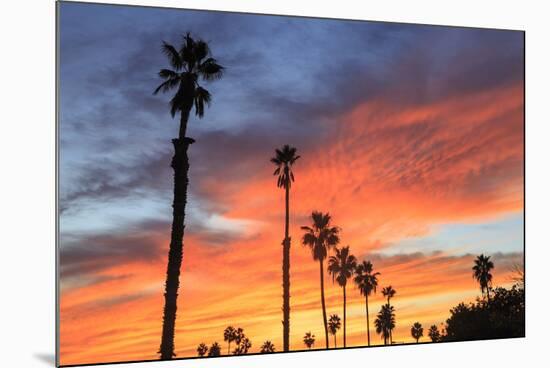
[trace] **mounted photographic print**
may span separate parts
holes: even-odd
[[[370,347],[450,342],[525,337],[524,252],[524,31],[344,20],[147,7],[58,2],[58,102],[58,327],[58,366],[232,356],[362,347],[367,356]]]

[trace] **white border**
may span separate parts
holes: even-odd
[[[527,201],[526,205],[528,309],[526,339],[368,349],[357,349],[334,352],[317,352],[235,358],[118,365],[122,367],[278,367],[282,366],[341,367],[344,362],[351,365],[392,367],[402,365],[409,367],[498,367],[543,366],[548,359],[545,353],[548,324],[546,296],[547,291],[549,249],[547,229],[550,222],[548,214],[550,182],[548,171],[550,120],[548,116],[550,51],[548,25],[548,10],[544,9],[544,2],[496,1],[432,1],[424,0],[364,1],[342,0],[329,2],[297,0],[258,1],[234,0],[126,0],[109,2],[118,3],[327,17],[518,29],[526,30],[527,108]],[[54,87],[54,0],[14,0],[3,2],[0,19],[2,91],[0,154],[2,172],[0,206],[2,215],[0,281],[2,296],[0,304],[1,366],[53,367],[54,338],[54,214],[55,210]]]

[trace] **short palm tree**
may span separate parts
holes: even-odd
[[[209,357],[213,357],[220,356],[221,354],[221,349],[220,345],[216,342],[214,342],[209,349],[208,354]]]
[[[209,81],[221,78],[224,68],[211,56],[208,44],[201,40],[194,40],[189,33],[183,37],[181,45],[178,49],[163,41],[162,50],[167,57],[173,69],[161,69],[158,74],[164,81],[155,89],[154,93],[165,92],[175,89],[176,91],[170,102],[170,112],[173,118],[178,112],[180,114],[179,137],[172,140],[175,151],[171,165],[174,171],[173,219],[171,233],[165,288],[165,299],[162,334],[160,349],[160,358],[166,360],[174,358],[174,339],[180,271],[182,261],[185,213],[187,200],[188,174],[189,168],[188,149],[190,144],[194,143],[193,139],[186,136],[188,120],[191,111],[195,106],[195,113],[200,119],[204,114],[204,106],[210,104],[211,96],[209,92],[199,84],[199,80]]]
[[[228,354],[229,356],[230,352],[231,343],[236,340],[237,336],[237,332],[235,328],[232,326],[228,326],[224,331],[224,341],[228,342]]]
[[[370,326],[369,317],[368,298],[372,293],[376,293],[376,291],[378,284],[378,276],[380,276],[380,272],[373,272],[373,264],[369,261],[363,261],[362,263],[358,264],[355,270],[355,276],[354,281],[356,285],[360,290],[361,294],[365,296],[366,315],[367,325],[367,334],[368,346],[370,346]]]
[[[202,343],[200,344],[199,344],[197,348],[197,352],[199,357],[204,357],[208,351],[208,348],[206,344]]]
[[[273,353],[275,352],[275,348],[272,342],[268,340],[264,342],[261,347],[260,353]]]
[[[432,342],[437,342],[440,340],[441,336],[437,326],[436,325],[432,325],[429,329],[428,334]]]
[[[310,349],[312,348],[315,342],[315,334],[314,336],[311,332],[307,332],[304,336],[303,341],[309,350]]]
[[[391,332],[395,327],[395,317],[394,308],[388,304],[384,304],[382,307],[375,320],[376,333],[380,334],[384,341],[384,345],[387,345],[388,341],[390,341]]]
[[[396,291],[390,284],[390,286],[383,288],[382,291],[383,296],[387,298],[387,303],[388,307],[390,304],[390,300],[396,295]],[[393,342],[391,330],[390,329],[390,334],[389,339],[391,345]]]
[[[492,276],[491,271],[494,267],[494,263],[490,260],[491,256],[485,256],[482,254],[475,259],[474,264],[472,268],[473,272],[473,278],[477,280],[480,285],[482,294],[486,295],[488,302],[490,298],[490,289],[492,282]]]
[[[289,349],[290,323],[290,251],[291,239],[289,235],[289,194],[291,185],[294,180],[294,175],[292,169],[293,164],[301,157],[296,154],[296,148],[285,145],[280,149],[275,149],[276,154],[275,157],[271,158],[271,162],[277,166],[273,174],[278,176],[277,186],[285,189],[285,236],[282,243],[283,247],[283,337],[283,349],[286,353]]]
[[[423,337],[423,331],[424,331],[422,326],[419,322],[415,322],[411,328],[411,335],[416,341],[416,343],[418,343],[420,338]]]
[[[341,321],[340,317],[336,314],[332,314],[334,315],[331,315],[328,323],[329,332],[334,336],[334,346],[336,349],[337,345],[336,335],[337,331],[341,328]]]
[[[324,214],[321,212],[313,211],[311,215],[312,221],[312,226],[302,226],[301,229],[305,232],[302,239],[302,244],[309,247],[311,249],[314,261],[319,261],[320,269],[320,278],[321,300],[326,343],[327,350],[329,346],[327,321],[324,289],[324,267],[323,263],[327,256],[330,249],[336,246],[339,242],[339,228],[331,225],[331,217],[329,213]]]
[[[336,248],[336,254],[330,257],[328,263],[328,271],[333,277],[333,282],[336,281],[343,290],[343,324],[344,328],[343,341],[344,349],[346,346],[346,290],[347,281],[354,273],[357,262],[356,256],[350,254],[349,249],[349,245],[340,249]]]

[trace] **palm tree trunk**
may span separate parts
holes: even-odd
[[[173,220],[171,230],[171,239],[168,257],[167,273],[164,293],[165,301],[163,320],[162,337],[160,349],[160,359],[165,360],[171,359],[175,356],[174,349],[174,340],[180,270],[183,256],[183,244],[185,211],[187,196],[189,161],[187,152],[190,144],[194,143],[193,139],[185,137],[187,122],[189,111],[182,111],[180,125],[179,139],[172,139],[175,151],[171,164],[174,171]]]
[[[285,215],[285,239],[283,242],[283,342],[283,346],[285,353],[289,350],[290,306],[290,265],[290,248],[289,225],[289,188],[287,184],[286,188],[285,197],[286,212]]]
[[[228,344],[228,354],[226,355],[230,355],[230,345],[231,341],[229,341]]]
[[[324,274],[323,261],[321,258],[320,263],[320,273],[321,295],[322,308],[323,316],[323,320],[325,333],[326,341],[326,349],[330,348],[329,347],[329,343],[328,330],[326,312],[325,300],[324,289]]]
[[[336,334],[334,334],[334,347],[337,348],[337,343]]]
[[[366,295],[366,310],[367,326],[367,330],[368,346],[370,346],[370,328],[369,317],[368,300],[368,295]]]
[[[344,284],[343,289],[343,308],[344,330],[343,343],[343,347],[346,348],[346,288]]]

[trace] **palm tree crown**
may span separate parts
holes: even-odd
[[[209,357],[221,356],[221,349],[220,345],[216,342],[214,342],[209,349],[208,354]]]
[[[390,299],[394,297],[396,293],[396,291],[391,285],[383,288],[382,291],[383,296],[387,298],[387,302],[388,304],[390,303]]]
[[[494,268],[494,263],[490,260],[491,256],[485,256],[482,254],[475,259],[474,264],[472,268],[473,272],[473,278],[479,282],[481,289],[481,291],[487,295],[487,298],[489,298],[489,292],[492,282],[492,275],[490,271]]]
[[[422,325],[418,322],[415,322],[411,328],[411,336],[416,340],[417,344],[419,340],[423,335],[423,329]]]
[[[441,336],[437,326],[436,325],[432,325],[429,329],[428,334],[432,342],[437,342],[440,340]]]
[[[318,261],[326,259],[329,250],[334,247],[339,243],[339,228],[331,226],[331,217],[329,213],[324,214],[321,212],[313,211],[311,215],[313,222],[312,226],[302,226],[301,229],[305,231],[302,239],[302,243],[311,249],[314,260]]]
[[[275,348],[272,342],[268,340],[262,344],[260,352],[263,353],[273,353],[275,352]]]
[[[333,281],[336,280],[341,287],[345,287],[347,283],[347,280],[351,277],[354,272],[357,262],[356,256],[350,254],[349,249],[349,245],[340,249],[336,248],[336,254],[330,257],[328,263],[328,271],[333,275]]]
[[[157,87],[153,93],[163,92],[168,92],[173,89],[178,89],[170,102],[171,109],[170,111],[173,118],[178,111],[182,112],[182,121],[194,105],[196,115],[201,118],[204,114],[204,106],[210,104],[211,98],[209,91],[204,88],[199,84],[199,80],[209,81],[221,78],[223,74],[224,69],[211,55],[209,46],[204,40],[194,40],[188,32],[183,38],[179,49],[163,41],[162,50],[169,60],[170,64],[173,69],[161,69],[158,74],[164,81]],[[184,139],[186,126],[180,126],[180,139]]]
[[[354,281],[360,292],[364,296],[370,296],[374,292],[375,294],[378,284],[378,278],[381,274],[378,272],[373,273],[373,264],[369,261],[363,261],[362,263],[358,264],[355,270],[355,276]]]
[[[204,357],[208,351],[208,347],[203,343],[201,343],[197,348],[197,352],[200,357]]]
[[[303,341],[309,350],[310,349],[312,348],[315,342],[315,334],[314,336],[311,332],[307,332],[304,336]]]
[[[276,157],[271,158],[271,162],[276,165],[276,169],[272,175],[278,176],[277,186],[286,189],[291,187],[291,184],[294,180],[294,176],[292,170],[292,165],[301,157],[296,154],[297,149],[288,145],[284,145],[281,149],[276,149]]]

